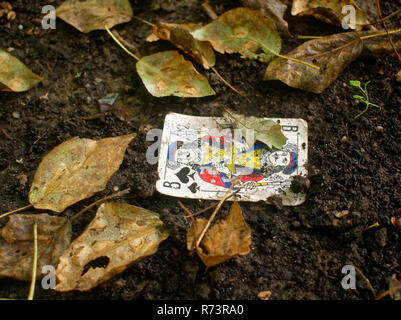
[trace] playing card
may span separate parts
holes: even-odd
[[[301,119],[295,119],[261,118],[261,120],[272,120],[280,124],[284,135],[288,140],[281,150],[267,148],[265,144],[257,141],[253,146],[248,145],[247,140],[223,118],[190,116],[173,113],[166,115],[160,148],[158,166],[159,179],[155,187],[160,193],[176,197],[200,199],[219,200],[224,196],[236,176],[239,181],[232,190],[241,189],[229,200],[246,201],[264,201],[273,196],[280,197],[283,205],[292,206],[302,204],[307,196],[303,193],[294,193],[290,189],[294,176],[307,177],[307,158],[308,152],[307,129],[307,122]]]

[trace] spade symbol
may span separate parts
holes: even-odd
[[[192,178],[194,181],[194,173],[190,174],[189,174],[191,170],[187,167],[185,167],[180,170],[180,171],[175,174],[179,179],[181,182],[185,184],[189,182],[189,180],[188,176]]]
[[[200,189],[200,187],[196,184],[198,183],[194,183],[192,184],[188,187],[192,193],[196,193],[198,189],[199,191]]]

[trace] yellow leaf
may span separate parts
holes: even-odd
[[[242,215],[242,211],[238,203],[234,202],[229,214],[225,219],[214,225],[211,229],[207,231],[197,250],[198,255],[206,266],[209,267],[219,264],[238,255],[245,255],[249,253],[251,241],[251,232]],[[196,233],[193,225],[189,230],[187,236],[187,249],[192,250],[194,246],[194,237],[197,239],[208,221],[204,219],[196,219]]]
[[[137,134],[130,134],[122,136],[110,138],[106,138],[98,141],[87,139],[74,138],[63,143],[56,147],[48,154],[44,158],[37,169],[29,194],[29,201],[36,209],[46,209],[61,212],[67,207],[104,189],[109,179],[118,169],[123,160],[125,151],[129,143]]]

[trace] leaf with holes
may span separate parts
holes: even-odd
[[[245,255],[249,253],[251,241],[251,231],[243,218],[241,208],[237,202],[234,203],[227,217],[214,225],[212,228],[207,231],[197,250],[198,255],[206,266],[209,267],[216,265],[239,255]],[[203,219],[196,219],[195,225],[192,225],[187,234],[187,247],[191,252],[194,248],[195,239],[197,239],[205,226],[206,226],[207,220]]]
[[[362,42],[357,32],[348,32],[320,38],[306,42],[287,54],[287,56],[303,60],[314,64],[320,67],[320,71],[301,64],[280,58],[273,59],[267,68],[264,78],[264,80],[279,80],[292,87],[316,93],[321,93],[333,82],[350,63],[360,56],[363,47]]]
[[[198,63],[203,65],[206,70],[215,65],[215,55],[210,43],[205,41],[201,41],[194,39],[190,32],[194,31],[200,28],[202,26],[199,24],[191,23],[183,24],[161,23],[157,23],[153,29],[154,34],[161,39],[169,41],[174,45],[195,59]]]
[[[210,41],[215,50],[221,53],[240,53],[242,58],[257,59],[265,62],[270,60],[274,55],[279,53],[281,49],[281,39],[277,31],[275,23],[269,18],[264,16],[261,12],[247,8],[237,8],[226,12],[217,19],[205,26],[191,33],[195,39],[203,41]]]
[[[127,204],[109,202],[101,205],[98,210],[95,217],[80,236],[74,240],[61,257],[56,272],[58,283],[55,289],[59,291],[68,291],[73,290],[86,291],[104,282],[127,268],[132,264],[156,252],[160,243],[168,237],[168,233],[157,213],[138,207]]]
[[[21,92],[29,90],[32,87],[42,81],[42,78],[35,74],[29,69],[19,60],[4,50],[0,49],[0,91],[6,91]]]
[[[38,270],[42,270],[42,267],[47,265],[56,266],[59,258],[70,243],[71,239],[71,224],[66,218],[62,217],[51,216],[43,213],[44,214],[19,214],[10,216],[8,222],[0,231],[0,277],[9,277],[25,281],[31,281],[32,261],[32,257],[34,248],[33,237],[33,230],[32,226],[36,221],[38,230]],[[39,272],[37,276],[39,278],[43,275]]]
[[[274,121],[270,120],[266,120],[252,116],[248,117],[237,113],[229,109],[225,109],[223,113],[223,117],[233,125],[234,129],[240,129],[243,137],[245,138],[247,142],[250,147],[254,145],[255,141],[259,141],[265,143],[269,148],[273,148],[281,149],[285,145],[287,140],[283,133],[280,125]]]
[[[146,88],[153,96],[160,97],[168,96],[191,97],[202,97],[216,94],[210,86],[206,77],[199,73],[194,67],[191,62],[185,60],[183,56],[176,51],[164,51],[144,57],[137,62],[136,67],[137,71],[143,82]]]
[[[87,33],[94,30],[104,30],[104,26],[106,25],[110,28],[118,24],[130,21],[133,15],[133,11],[129,0],[66,0],[57,8],[56,12],[57,16],[73,26],[80,31],[84,33]]]
[[[339,26],[343,26],[342,25],[343,20],[349,12],[345,11],[347,13],[342,13],[344,6],[352,6],[355,10],[355,30],[361,30],[365,24],[369,24],[366,13],[361,10],[355,3],[353,0],[293,0],[291,14],[295,16],[296,15],[302,16],[306,15],[310,15],[325,22]],[[346,21],[348,23],[347,18]]]
[[[287,9],[287,5],[283,4],[280,0],[243,0],[243,5],[252,8],[250,9],[258,10],[265,16],[273,20],[276,25],[279,32],[283,35],[287,36],[291,36],[291,35],[288,29],[288,23],[284,20],[284,16]]]
[[[123,160],[125,151],[129,143],[137,134],[130,134],[122,136],[110,138],[106,138],[98,141],[87,139],[74,138],[59,145],[43,158],[35,174],[34,179],[29,194],[29,201],[36,209],[44,209],[61,212],[67,207],[104,189],[109,179],[118,169]]]

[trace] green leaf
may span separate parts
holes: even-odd
[[[351,85],[355,87],[361,88],[361,82],[357,80],[351,80],[350,82],[350,86]]]
[[[258,11],[247,8],[237,8],[226,12],[217,19],[204,27],[192,32],[195,39],[206,41],[210,41],[215,50],[221,53],[240,53],[242,58],[257,59],[267,62],[276,54],[280,53],[281,47],[281,39],[278,33],[275,23]]]
[[[133,15],[133,11],[131,6],[129,0],[66,0],[57,9],[57,16],[73,26],[83,33],[87,33],[93,30],[104,30],[105,25],[110,28],[118,24],[130,21]]]
[[[359,95],[354,95],[353,98],[356,99],[363,101],[365,100],[365,98]]]
[[[0,49],[0,91],[6,91],[21,92],[26,91],[38,83],[42,81],[42,78],[35,74],[29,69],[19,60],[4,50]]]
[[[199,73],[194,67],[191,62],[185,60],[183,56],[176,51],[164,51],[144,57],[137,62],[136,67],[137,71],[143,82],[146,88],[153,96],[160,97],[168,96],[191,97],[202,97],[216,94],[210,86],[206,77]]]
[[[249,117],[236,113],[230,109],[226,109],[223,113],[223,117],[224,117],[232,124],[235,129],[242,129],[242,135],[246,140],[250,147],[257,141],[263,142],[265,144],[270,148],[274,148],[281,149],[286,143],[286,138],[282,132],[280,124],[277,123],[271,120],[261,120],[261,118],[253,117],[254,116]],[[253,138],[251,141],[247,136],[247,130],[253,130]]]

